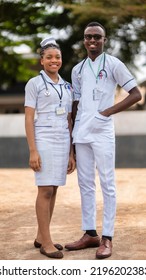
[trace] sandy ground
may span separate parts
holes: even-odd
[[[35,237],[37,225],[35,211],[35,199],[37,190],[34,184],[33,172],[29,169],[0,169],[0,256],[0,260],[44,260],[47,258],[40,254],[39,250],[33,247],[33,241]],[[117,213],[115,225],[115,235],[113,241],[113,253],[109,260],[146,260],[146,176],[146,169],[116,169],[117,193]],[[67,177],[67,183],[65,187],[59,187],[58,194],[54,214],[51,227],[53,240],[55,242],[61,243],[62,245],[80,238],[82,234],[81,225],[80,196],[77,181],[76,171]],[[83,250],[71,252],[64,250],[64,260],[94,260],[96,249],[92,248]],[[97,209],[98,213],[97,222],[97,231],[101,236],[102,220],[102,197],[97,175]]]

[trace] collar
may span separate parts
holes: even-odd
[[[44,70],[41,70],[40,73],[42,73],[46,81],[46,82],[56,85],[56,83],[48,76]],[[63,85],[64,83],[64,81],[58,73],[59,79],[57,84]]]
[[[105,53],[103,52],[98,56],[96,57],[94,61],[92,61],[92,60],[88,55],[88,58],[92,64],[93,63],[97,62],[102,58],[100,57],[104,57]]]

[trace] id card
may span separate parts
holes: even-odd
[[[62,106],[56,108],[56,113],[57,115],[61,115],[66,113],[66,111],[65,107],[60,107]]]
[[[97,89],[99,88],[94,88],[93,91],[93,100],[96,101],[94,100],[99,100],[100,99],[102,94],[102,90]]]

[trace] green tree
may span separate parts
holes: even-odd
[[[83,45],[83,32],[85,25],[91,21],[98,21],[104,25],[107,30],[108,41],[106,48],[109,53],[117,56],[128,65],[134,66],[135,55],[144,51],[142,46],[145,46],[146,22],[146,5],[145,0],[132,0],[132,4],[130,0],[106,0],[90,1],[78,0],[70,1],[20,0],[0,0],[0,62],[1,66],[0,71],[0,87],[5,83],[10,84],[19,81],[25,81],[36,73],[35,65],[38,65],[38,57],[24,59],[22,55],[16,53],[14,46],[19,46],[24,44],[30,47],[32,53],[36,54],[39,47],[39,43],[42,38],[52,32],[56,35],[57,40],[61,47],[63,54],[63,66],[60,73],[68,80],[70,80],[71,67],[87,55]]]

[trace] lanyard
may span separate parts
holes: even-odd
[[[89,65],[92,72],[95,77],[96,81],[96,85],[98,81],[98,77],[100,72],[101,64],[103,59],[103,55],[105,54],[103,54],[100,59],[98,67],[97,73],[96,75],[92,67],[90,60],[88,58]]]
[[[60,85],[60,93],[55,86],[51,83],[49,84],[54,88],[58,95],[60,100],[60,102],[59,106],[61,106],[63,94],[62,86],[60,83],[59,87]]]

